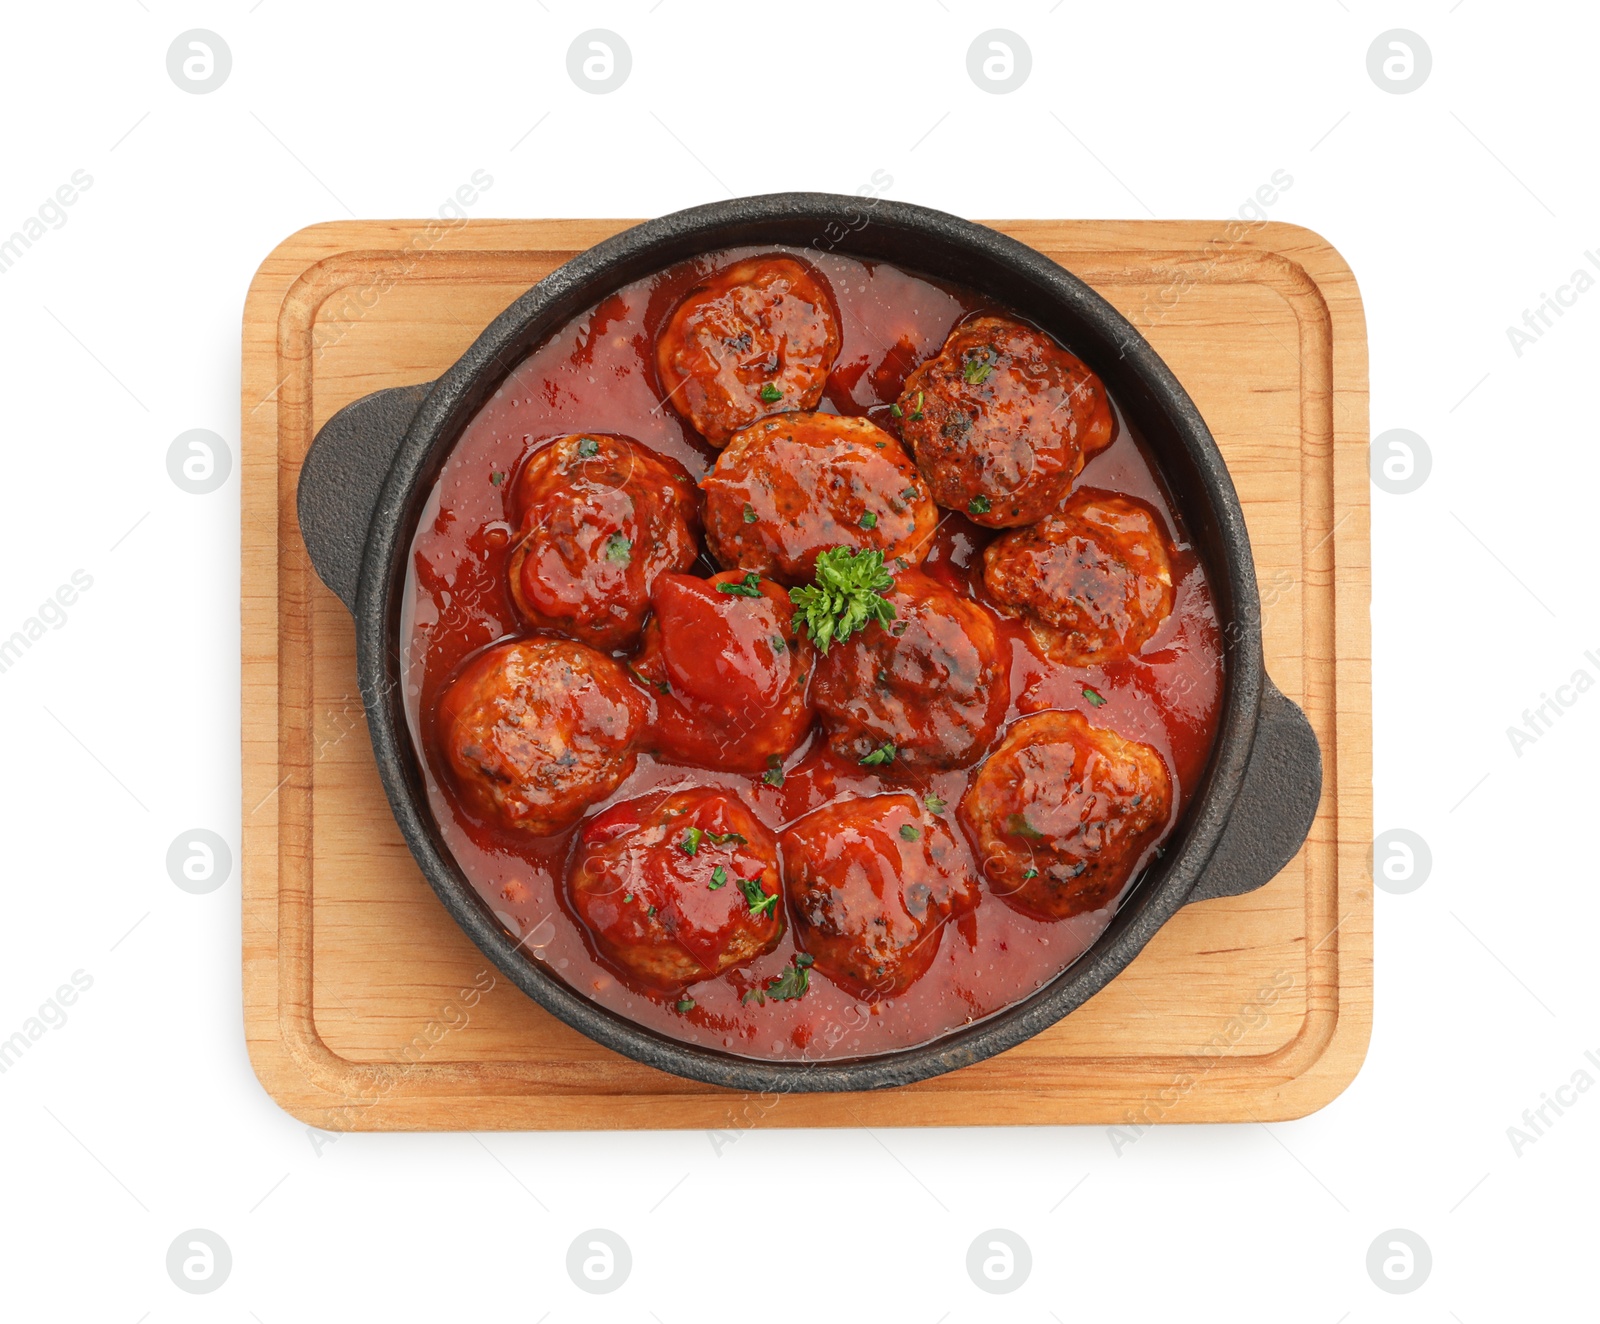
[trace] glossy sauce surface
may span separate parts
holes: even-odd
[[[677,994],[630,987],[597,952],[564,901],[561,881],[582,826],[543,840],[487,825],[464,810],[445,774],[433,721],[440,692],[471,655],[505,636],[522,632],[506,584],[507,548],[514,533],[506,503],[520,465],[542,442],[577,432],[619,433],[679,462],[698,481],[717,455],[661,397],[654,370],[655,334],[679,298],[699,280],[743,257],[784,250],[768,247],[714,253],[626,286],[552,337],[518,366],[463,433],[443,469],[414,537],[401,640],[407,664],[407,706],[442,836],[467,876],[527,953],[592,1000],[673,1038],[756,1058],[843,1059],[919,1044],[1004,1009],[1047,983],[1081,955],[1109,923],[1113,908],[1054,922],[1028,918],[983,889],[979,905],[947,923],[931,966],[909,989],[870,1005],[816,973],[804,998],[758,1003],[743,996],[780,975],[796,953],[792,932],[750,965],[692,985],[689,1010]],[[1081,668],[1046,660],[1019,621],[1001,620],[1011,658],[1008,720],[1047,709],[1082,712],[1090,722],[1153,746],[1171,770],[1175,792],[1168,834],[1183,812],[1207,762],[1222,685],[1221,642],[1208,584],[1156,472],[1120,416],[1116,439],[1088,461],[1074,485],[1137,497],[1161,514],[1173,543],[1174,610],[1136,657]],[[1001,312],[990,300],[885,264],[806,252],[800,255],[827,278],[839,309],[842,346],[819,408],[869,418],[894,433],[889,410],[913,367],[936,354],[954,325],[975,314]],[[587,815],[650,792],[710,785],[731,790],[774,832],[836,798],[907,790],[942,803],[962,867],[981,875],[954,813],[973,769],[885,775],[833,755],[816,727],[773,786],[759,774],[706,770],[639,754],[633,774]],[[982,550],[996,533],[942,510],[923,571],[966,597],[982,593]],[[709,576],[717,567],[704,560],[694,573]]]

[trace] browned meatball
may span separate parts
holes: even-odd
[[[881,771],[964,766],[976,760],[997,734],[1009,702],[1010,651],[987,610],[919,571],[900,573],[888,598],[895,610],[895,620],[884,626],[873,621],[842,644],[833,644],[817,663],[811,694],[834,750],[844,757],[869,761]]]
[[[1091,725],[1080,713],[1046,711],[1018,720],[971,781],[958,810],[993,892],[1020,910],[1047,919],[1059,919],[1100,909],[1117,898],[1142,856],[1168,823],[1173,788],[1166,766],[1153,748]]]
[[[733,793],[713,788],[699,788],[622,802],[585,823],[567,878],[568,897],[601,951],[637,982],[670,991],[719,974],[774,948],[785,929],[774,836]]]
[[[713,446],[722,446],[734,432],[769,414],[815,408],[842,343],[831,294],[820,274],[793,258],[771,255],[741,260],[691,289],[664,325],[655,349],[661,387],[672,404]]]
[[[582,644],[555,639],[513,639],[496,644],[473,657],[440,697],[436,726],[446,761],[468,809],[485,820],[538,835],[550,835],[574,823],[589,805],[613,793],[635,766],[633,744],[648,719],[648,704],[616,661]]]
[[[1021,611],[1037,641],[1053,659],[1068,665],[1087,665],[1138,653],[1173,610],[1174,588],[1168,545],[1160,519],[1149,507],[1131,498],[1085,488],[1075,493],[1059,513],[995,539],[984,551],[984,584],[996,602]]]
[[[692,479],[679,463],[623,436],[576,433],[545,444],[525,462],[512,487],[511,509],[517,540],[508,560],[510,591],[521,617],[533,627],[560,631],[603,649],[621,649],[638,640],[656,575],[689,569],[699,554],[698,494]]]
[[[965,512],[974,522],[991,527],[1012,527],[1031,523],[1056,510],[1087,457],[1111,442],[1115,420],[1102,382],[1087,366],[1040,331],[1003,317],[982,317],[955,327],[940,353],[910,374],[896,407],[902,437],[911,448],[939,506]]]
[[[784,879],[799,944],[815,958],[815,968],[851,993],[869,999],[890,996],[909,987],[928,970],[937,952],[946,920],[978,904],[977,882],[964,872],[957,843],[943,820],[925,811],[913,795],[898,793],[836,801],[797,820],[780,835]]]
[[[819,413],[805,413],[764,420],[734,436],[702,483],[707,546],[726,568],[751,570],[791,585],[810,581],[818,554],[830,548],[845,547],[855,551],[881,551],[886,562],[920,563],[939,518],[927,486],[897,440],[866,419]]]

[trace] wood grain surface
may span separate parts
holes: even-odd
[[[243,983],[248,1050],[263,1086],[292,1115],[325,1129],[559,1129],[697,1127],[735,1132],[751,1126],[871,1126],[1264,1121],[1297,1117],[1328,1103],[1357,1073],[1371,1025],[1372,935],[1367,351],[1356,280],[1335,250],[1313,232],[1277,223],[1044,221],[991,222],[1051,256],[1091,284],[1142,329],[1195,399],[1223,450],[1244,504],[1261,584],[1268,673],[1310,716],[1326,760],[1322,805],[1305,848],[1275,880],[1252,896],[1194,904],[1172,919],[1124,974],[1064,1022],[1000,1057],[921,1084],[865,1095],[745,1095],[684,1081],[624,1059],[560,1024],[497,973],[447,916],[413,862],[381,792],[356,688],[352,620],[312,570],[294,518],[297,471],[316,429],[339,407],[378,388],[430,380],[459,356],[491,318],[542,276],[628,221],[336,222],[295,233],[266,258],[252,283],[244,310],[242,396]]]

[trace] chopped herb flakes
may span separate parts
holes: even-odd
[[[881,551],[855,552],[846,547],[827,549],[818,556],[813,584],[790,589],[790,600],[800,610],[801,622],[815,644],[825,653],[832,642],[842,642],[874,620],[886,626],[895,616],[895,607],[881,594],[894,586],[893,577],[884,569]]]
[[[781,399],[783,394],[781,390],[769,382],[762,387],[759,393],[759,397],[762,402],[770,404],[775,403]]]
[[[491,474],[490,480],[492,485],[498,487],[505,481],[508,476],[505,472],[496,471]]]
[[[760,918],[764,915],[769,916],[778,899],[776,894],[768,894],[763,891],[760,877],[736,880],[749,906],[751,918]]]
[[[924,798],[924,807],[933,814],[942,814],[947,806],[947,802],[941,797],[934,795],[929,795]]]
[[[746,524],[751,524],[757,522],[758,517],[752,505],[748,502],[743,505],[743,519]]]
[[[1022,874],[1023,881],[1026,881],[1038,876],[1039,872],[1037,868],[1031,867]]]
[[[735,831],[720,833],[708,831],[705,835],[712,844],[720,846],[730,844],[743,845],[747,844],[747,839],[741,834]]]
[[[1085,685],[1082,688],[1082,695],[1095,707],[1103,706],[1107,703],[1107,699],[1091,686]]]
[[[701,841],[704,835],[703,830],[696,827],[691,827],[686,830],[686,834],[678,846],[685,855],[692,857],[696,855]]]
[[[1020,836],[1032,840],[1042,840],[1044,835],[1029,824],[1024,814],[1017,811],[1008,815],[1006,822],[1006,831],[1011,834]]]
[[[766,995],[776,1000],[791,1000],[800,998],[809,990],[809,970],[814,959],[809,953],[797,953],[793,959],[793,964],[787,967],[773,980],[768,983],[765,990]]]
[[[982,495],[977,495],[969,501],[968,510],[970,514],[979,515],[988,513],[992,507],[989,497]]]
[[[594,438],[584,437],[578,442],[577,453],[581,458],[589,458],[594,456],[598,453],[599,447],[598,443]]]
[[[759,586],[760,580],[758,575],[753,572],[747,572],[742,580],[736,583],[721,583],[716,586],[718,592],[729,595],[757,598],[762,596]]]
[[[898,403],[890,405],[890,414],[896,418],[902,418],[904,415],[903,411]]]
[[[874,529],[877,523],[877,515],[870,511],[863,513],[860,517],[858,522],[860,527],[864,530],[870,530]]]
[[[686,1013],[694,1009],[696,1004],[692,997],[685,996],[676,1003],[676,1010],[681,1013]]]
[[[893,762],[897,752],[895,744],[890,741],[886,741],[859,760],[860,764],[864,766],[885,766]]]
[[[968,352],[963,370],[964,381],[969,385],[982,385],[991,373],[993,365],[991,358],[992,350],[984,349]]]
[[[770,643],[775,654],[782,655],[786,650],[787,645],[781,636],[775,635],[770,637]]]
[[[725,886],[727,879],[727,872],[724,866],[719,864],[713,869],[711,880],[708,886],[709,890],[717,890]]]
[[[901,495],[903,500],[907,502],[915,502],[919,497],[919,493],[917,488],[913,486],[905,489]]]
[[[921,835],[921,830],[914,825],[908,823],[901,826],[899,830],[899,834],[901,838],[907,841],[914,841],[919,839]]]
[[[606,560],[624,566],[630,564],[632,541],[620,534],[612,534],[607,538],[603,553]]]
[[[763,784],[774,787],[782,787],[784,783],[784,772],[781,759],[776,755],[770,755],[767,761],[768,765],[767,769],[762,775]]]

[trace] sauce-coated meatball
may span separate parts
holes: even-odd
[[[1098,910],[1116,899],[1145,851],[1168,821],[1173,786],[1165,764],[1153,748],[1091,725],[1080,713],[1046,711],[1018,720],[971,781],[958,809],[992,891],[1020,910],[1049,920]]]
[[[734,436],[702,483],[707,545],[723,567],[753,570],[791,585],[810,581],[820,552],[841,545],[856,551],[879,550],[890,565],[902,558],[908,566],[922,561],[938,517],[927,487],[909,456],[894,438],[866,419],[813,412],[764,420]]]
[[[1069,665],[1087,665],[1137,653],[1174,609],[1174,587],[1167,540],[1159,517],[1147,506],[1131,498],[1083,488],[1060,511],[1031,526],[1004,534],[984,550],[984,584],[995,602],[1022,612],[1036,640],[1053,660]]]
[[[1066,496],[1086,457],[1110,443],[1115,424],[1108,397],[1098,377],[1081,361],[1042,332],[1006,318],[983,317],[956,326],[939,354],[912,372],[897,403],[899,427],[939,505],[966,513],[974,522],[991,527],[1012,527],[1031,523],[1052,512]]]
[[[732,434],[767,414],[815,408],[842,343],[831,295],[820,275],[795,259],[775,255],[741,260],[692,289],[673,312],[657,340],[656,359],[661,386],[671,404],[714,446],[723,446]]]
[[[580,643],[553,639],[515,639],[495,644],[469,661],[439,699],[437,728],[443,753],[468,808],[485,820],[538,835],[552,835],[576,821],[590,804],[611,794],[635,768],[634,742],[648,718],[648,703],[615,660]]]
[[[919,571],[900,573],[888,598],[895,608],[895,619],[887,625],[870,623],[842,644],[833,644],[818,661],[811,694],[836,753],[857,760],[869,757],[884,774],[899,768],[959,767],[975,761],[990,744],[1003,721],[1009,701],[1010,650],[987,610]]]
[[[757,773],[774,767],[806,739],[813,716],[806,685],[815,663],[815,648],[793,622],[793,608],[785,589],[752,573],[725,570],[706,580],[672,573],[659,577],[652,594],[653,616],[645,627],[643,648],[632,664],[635,673],[656,693],[656,717],[642,744],[665,756],[694,765]]]
[[[977,883],[963,872],[957,844],[944,820],[925,811],[913,795],[900,793],[835,801],[792,823],[780,836],[784,878],[799,944],[814,957],[816,969],[856,996],[872,999],[902,992],[926,972],[937,953],[945,921],[977,905]]]
[[[719,974],[771,950],[785,931],[775,838],[734,794],[710,787],[623,801],[585,824],[566,880],[571,904],[603,953],[638,982],[670,991]]]
[[[602,649],[624,648],[636,641],[646,613],[651,585],[661,572],[689,570],[698,556],[698,494],[692,479],[679,463],[627,438],[600,434],[573,434],[548,443],[524,462],[510,497],[517,541],[508,560],[510,591],[520,615],[533,627],[561,631]]]

